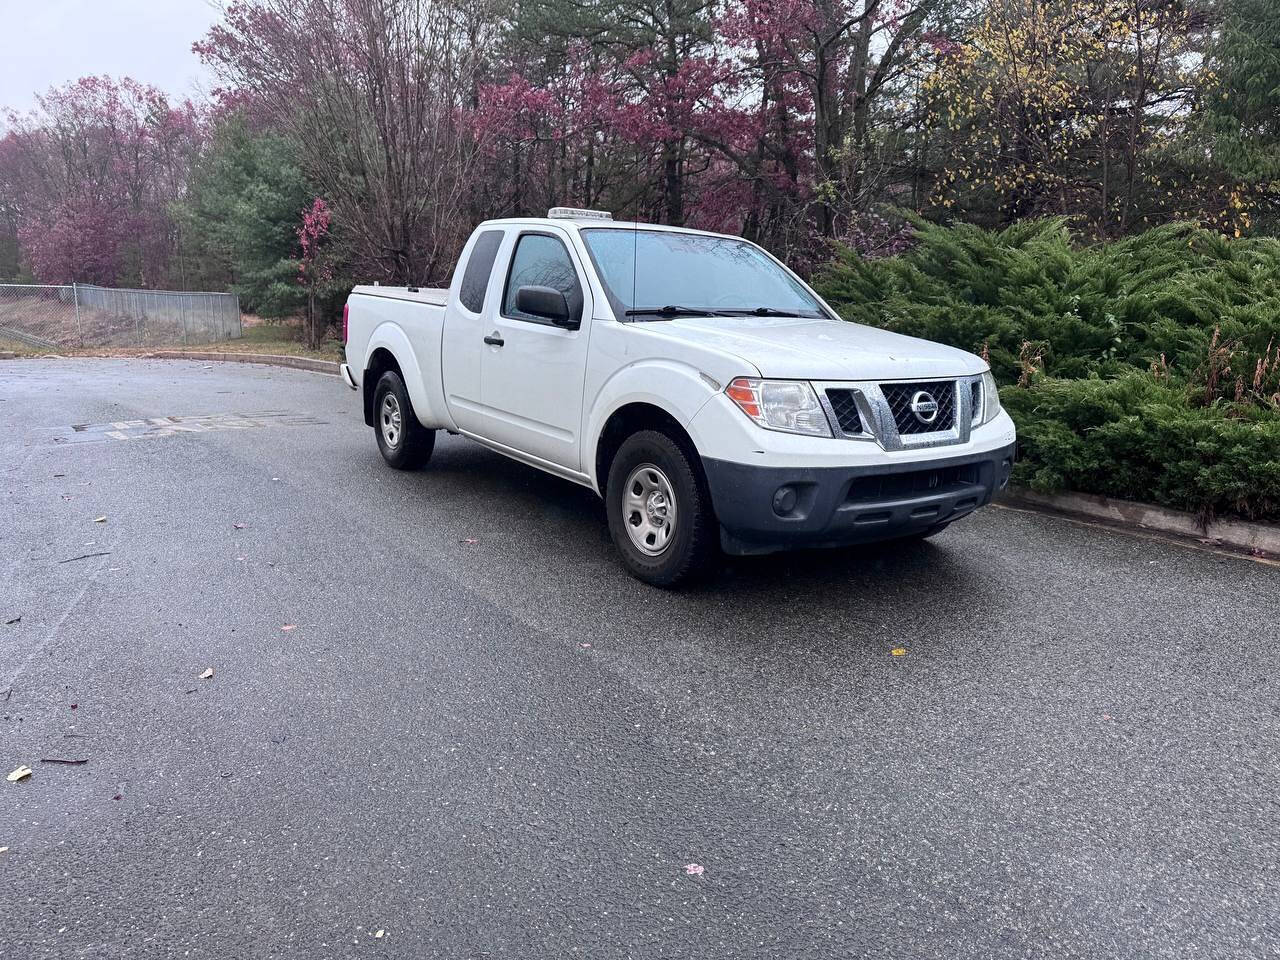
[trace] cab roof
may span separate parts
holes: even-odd
[[[484,221],[477,228],[489,226],[569,226],[581,229],[609,229],[666,232],[708,236],[740,240],[744,238],[727,234],[676,226],[636,221],[619,221],[587,216],[570,216],[562,215],[555,217],[524,217],[502,218]]]

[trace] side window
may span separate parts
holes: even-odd
[[[460,287],[459,297],[463,306],[473,313],[479,313],[483,310],[485,295],[495,259],[503,238],[503,231],[486,231],[477,238],[469,257]]]
[[[564,294],[572,315],[580,315],[583,305],[583,297],[576,271],[565,246],[561,240],[551,235],[528,233],[519,238],[512,259],[504,294],[503,315],[510,318],[546,323],[544,318],[523,313],[516,309],[517,290],[522,286],[544,286],[559,290]]]

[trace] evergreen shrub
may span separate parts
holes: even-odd
[[[1002,386],[1001,397],[1019,429],[1020,448],[1015,480],[1045,491],[1065,489],[1156,503],[1195,512],[1206,518],[1227,514],[1280,523],[1280,239],[1229,239],[1187,223],[1162,226],[1114,243],[1077,247],[1063,219],[1023,222],[1002,230],[917,223],[913,249],[891,259],[863,260],[847,249],[817,275],[816,288],[846,319],[953,345],[986,356]]]

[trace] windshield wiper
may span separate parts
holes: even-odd
[[[805,314],[792,310],[783,310],[775,308],[762,306],[753,308],[727,308],[722,310],[722,314],[735,315],[746,315],[780,317],[805,317]]]
[[[708,309],[698,309],[677,305],[669,305],[658,308],[637,308],[625,310],[625,316],[657,316],[666,318],[673,317],[712,316],[723,315],[723,313]]]

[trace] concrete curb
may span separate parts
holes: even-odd
[[[182,359],[208,361],[221,361],[269,365],[310,371],[335,376],[339,375],[339,362],[297,356],[207,351],[153,351],[139,356],[143,358]]]
[[[998,497],[997,502],[1044,512],[1090,518],[1123,527],[1137,528],[1186,538],[1258,556],[1280,557],[1280,525],[1232,519],[1215,520],[1202,527],[1196,515],[1159,506],[1073,492],[1047,494],[1020,487],[1010,487]]]

